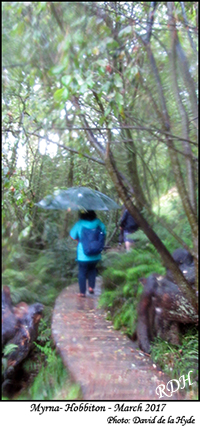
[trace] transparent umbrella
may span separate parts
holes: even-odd
[[[66,190],[56,190],[52,196],[50,195],[47,196],[42,200],[36,204],[39,207],[44,209],[65,210],[86,210],[84,211],[93,210],[110,210],[119,209],[120,207],[116,202],[104,194],[98,191],[85,187],[73,187]]]

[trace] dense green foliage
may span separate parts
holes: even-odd
[[[136,328],[137,316],[137,307],[143,288],[140,282],[140,278],[149,276],[152,273],[157,272],[164,275],[165,270],[161,265],[161,261],[152,245],[143,246],[141,245],[137,248],[133,249],[130,253],[111,253],[105,256],[107,257],[106,263],[108,266],[103,273],[103,282],[105,289],[100,299],[100,304],[108,309],[110,315],[113,320],[114,326],[116,329],[125,328],[128,335],[132,336],[132,335]]]
[[[137,324],[137,308],[143,288],[139,280],[142,276],[146,277],[156,271],[157,273],[164,274],[165,269],[161,267],[159,258],[155,253],[152,248],[142,248],[141,241],[137,249],[133,249],[129,254],[121,252],[119,253],[111,253],[106,258],[106,267],[103,273],[103,279],[104,289],[100,299],[100,307],[103,307],[107,313],[107,318],[112,320],[115,329],[122,329],[129,337],[134,338]],[[191,400],[198,400],[198,368],[199,352],[198,347],[199,343],[198,336],[198,327],[193,327],[186,331],[180,338],[180,346],[173,345],[157,337],[152,345],[151,357],[154,363],[169,375],[170,379],[178,379],[192,370],[192,387],[188,383],[182,392],[184,397]]]
[[[62,240],[57,241],[52,246],[42,251],[32,252],[25,246],[19,243],[14,245],[7,256],[3,259],[4,264],[3,279],[4,284],[8,284],[11,291],[12,300],[14,304],[18,303],[20,300],[24,300],[28,303],[32,303],[39,300],[43,304],[48,306],[53,304],[58,293],[62,290],[64,286],[68,285],[70,280],[73,279],[73,271],[76,267],[75,262],[75,250],[70,246],[71,242],[67,243]]]
[[[143,288],[139,278],[147,277],[152,273],[165,274],[165,269],[162,265],[160,257],[141,230],[139,230],[132,236],[136,241],[135,246],[130,253],[126,253],[124,249],[117,248],[104,256],[103,261],[103,265],[104,269],[102,274],[103,280],[103,292],[100,298],[100,306],[106,310],[108,319],[112,320],[115,329],[121,329],[130,337],[134,337],[137,324],[137,308]],[[160,368],[172,378],[179,379],[180,376],[193,370],[192,379],[197,382],[198,376],[198,329],[194,327],[181,336],[181,343],[179,346],[171,345],[158,337],[152,345],[151,358]],[[180,234],[184,236],[184,240],[190,245],[189,232],[183,214],[180,210],[180,206],[173,203],[173,199],[169,193],[163,200],[163,207],[165,214],[165,218],[174,218],[179,219]],[[158,226],[157,226],[164,242],[169,251],[173,252],[177,247],[176,240]],[[186,391],[188,399],[197,399],[197,383],[193,387],[186,386]]]
[[[4,259],[3,284],[9,284],[11,292],[11,297],[14,305],[23,300],[30,304],[38,301],[44,304],[44,314],[39,326],[39,334],[37,339],[36,346],[28,358],[23,365],[23,369],[25,372],[25,387],[22,391],[18,399],[23,400],[38,399],[43,400],[66,399],[76,399],[80,398],[80,390],[79,386],[72,383],[59,355],[58,356],[51,338],[51,324],[52,312],[55,300],[61,290],[73,281],[77,274],[77,268],[75,262],[75,250],[70,246],[71,242],[67,239],[59,240],[55,232],[51,235],[51,245],[42,251],[37,251],[30,249],[25,241],[17,243],[8,251],[9,247],[7,245],[7,254]],[[9,346],[4,348],[4,357],[2,361],[2,375],[7,367],[6,361],[6,357],[13,348]],[[18,383],[21,384],[21,378]]]
[[[171,377],[169,378],[178,379],[183,375],[188,374],[191,369],[192,371],[191,378],[194,385],[193,387],[186,383],[186,387],[187,394],[190,390],[191,396],[189,394],[187,398],[194,399],[198,399],[198,394],[197,387],[198,383],[195,384],[195,381],[198,382],[198,362],[199,358],[198,339],[198,332],[197,328],[192,327],[182,338],[182,342],[180,346],[176,346],[157,338],[152,348],[152,358],[155,363],[159,365],[160,368]]]
[[[159,254],[148,240],[145,234],[140,229],[132,235],[135,241],[135,245],[131,252],[127,253],[118,249],[106,254],[103,258],[103,267],[104,269],[102,273],[104,286],[104,291],[100,299],[100,304],[108,310],[108,314],[113,320],[115,328],[123,328],[131,337],[136,328],[137,318],[137,307],[143,287],[139,279],[146,277],[155,272],[163,276],[166,271],[163,265]],[[189,246],[191,244],[189,231],[186,226],[187,224],[178,204],[173,206],[173,200],[170,194],[163,197],[165,214],[163,217],[166,221],[174,218],[179,219],[179,232]],[[177,248],[177,241],[159,225],[155,225],[165,245],[171,253]]]
[[[81,399],[81,393],[80,386],[71,382],[69,375],[64,366],[61,357],[56,352],[50,339],[50,332],[47,332],[47,327],[43,323],[41,326],[41,333],[38,337],[36,347],[39,351],[37,353],[37,358],[34,364],[34,359],[28,359],[24,365],[24,369],[33,374],[35,374],[33,382],[20,394],[20,400],[64,400]],[[46,340],[44,340],[44,333],[47,333]]]

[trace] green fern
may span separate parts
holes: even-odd
[[[181,337],[181,345],[173,345],[168,343],[160,338],[156,338],[152,348],[151,356],[154,362],[158,364],[164,372],[168,374],[172,380],[172,378],[178,379],[182,375],[186,376],[191,369],[193,371],[192,376],[193,381],[198,379],[198,360],[199,355],[198,336],[198,332],[197,328],[193,327]],[[188,385],[186,381],[185,390],[188,391],[191,389],[188,382]],[[192,387],[193,390],[197,390],[197,383],[194,383],[194,387]]]
[[[121,284],[125,282],[126,276],[125,272],[124,272],[120,270],[113,270],[113,267],[108,267],[106,271],[103,273],[104,281],[104,286],[107,288],[112,289]]]
[[[114,256],[108,254],[107,268],[102,272],[104,290],[100,298],[99,305],[108,310],[109,317],[113,320],[114,328],[119,329],[123,329],[130,335],[135,331],[137,320],[137,308],[140,297],[143,291],[143,287],[139,278],[146,277],[155,272],[161,275],[165,275],[165,269],[162,265],[160,256],[152,245],[146,242],[146,240],[143,236],[143,242],[137,245],[130,253],[120,254]],[[145,247],[143,244],[145,241]]]
[[[9,355],[11,353],[16,349],[18,348],[18,345],[10,343],[10,344],[5,345],[4,349],[3,350],[3,354],[5,357]]]

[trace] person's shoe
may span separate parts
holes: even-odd
[[[89,291],[90,294],[94,294],[94,292],[93,288],[89,287],[88,291]]]
[[[77,297],[82,297],[82,298],[86,297],[85,294],[81,293],[76,294],[79,296]]]

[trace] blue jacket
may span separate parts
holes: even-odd
[[[101,229],[106,235],[106,230],[105,226],[99,219],[95,219],[91,221],[88,220],[84,220],[80,219],[72,228],[70,232],[70,237],[74,240],[78,240],[77,253],[77,261],[97,261],[101,259],[101,254],[90,256],[85,255],[83,249],[82,243],[80,242],[82,227],[85,227],[91,229],[95,228],[99,225]]]

